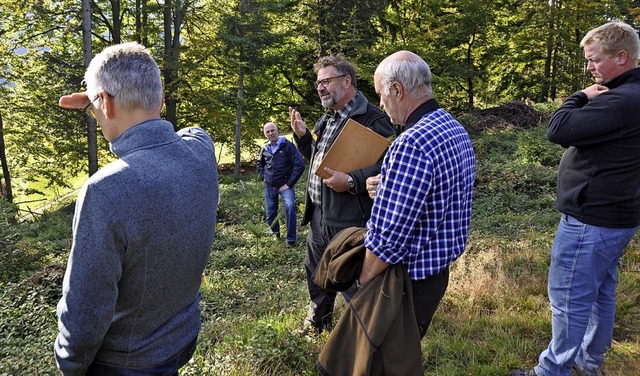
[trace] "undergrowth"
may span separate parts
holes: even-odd
[[[425,375],[506,375],[510,367],[532,367],[551,337],[550,312],[546,289],[550,250],[559,215],[553,206],[555,195],[555,172],[563,149],[545,140],[543,127],[524,130],[490,130],[472,134],[478,165],[471,233],[466,253],[452,266],[449,289],[422,344]],[[270,238],[263,220],[262,184],[252,172],[238,179],[223,173],[220,178],[221,197],[215,241],[202,284],[202,329],[194,358],[181,370],[181,375],[318,375],[314,363],[328,335],[311,338],[295,334],[306,314],[308,300],[303,267],[307,227],[299,228],[299,246],[289,249],[284,241]],[[3,202],[0,206],[0,297],[0,374],[57,375],[51,347],[57,333],[55,310],[70,244],[72,204],[47,212],[30,222],[15,222],[15,208]],[[614,345],[605,364],[606,374],[610,376],[640,374],[640,242],[634,238],[621,263]],[[298,205],[301,213],[305,179],[296,186]],[[344,300],[338,297],[336,311],[344,307]]]

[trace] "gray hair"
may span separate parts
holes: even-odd
[[[108,95],[114,97],[116,101],[122,108],[131,109],[156,110],[160,108],[163,98],[162,84],[159,67],[146,48],[140,44],[133,42],[129,42],[108,47],[94,57],[87,68],[84,79],[88,94],[91,100],[101,90],[107,91]]]
[[[357,88],[356,68],[352,63],[347,60],[344,54],[340,53],[334,55],[330,55],[319,58],[318,62],[314,66],[314,71],[316,74],[319,70],[328,66],[333,66],[336,70],[339,75],[351,76],[352,87]]]
[[[582,40],[579,45],[583,47],[594,42],[599,42],[603,52],[609,56],[615,56],[621,50],[625,50],[632,61],[637,61],[640,53],[640,41],[637,33],[633,27],[625,23],[613,21],[602,25],[589,31]]]
[[[401,58],[388,58],[382,61],[375,71],[375,76],[378,76],[381,88],[385,95],[389,95],[391,85],[396,81],[403,85],[411,97],[416,97],[422,95],[432,96],[432,89],[431,87],[432,77],[430,69],[427,63],[417,55],[412,53],[404,54],[409,56]]]

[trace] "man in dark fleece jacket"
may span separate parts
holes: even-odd
[[[615,313],[615,294],[617,278],[617,265],[627,245],[640,226],[640,117],[637,112],[640,101],[640,70],[637,66],[640,44],[636,31],[624,22],[609,22],[588,32],[581,42],[589,70],[597,83],[568,97],[552,117],[547,132],[548,139],[567,148],[560,162],[558,171],[557,208],[562,214],[551,252],[548,292],[552,310],[552,338],[547,349],[543,351],[534,369],[510,371],[512,376],[569,376],[574,368],[580,375],[600,375],[605,353],[611,347]]]
[[[162,82],[159,68],[147,50],[136,42],[107,47],[92,60],[85,75],[86,92],[61,97],[60,104],[63,108],[87,109],[96,119],[117,160],[107,165],[89,178],[79,193],[73,223],[73,242],[63,283],[63,295],[57,307],[59,332],[54,346],[57,365],[63,375],[174,375],[193,355],[200,326],[199,291],[203,271],[207,263],[213,240],[218,200],[217,169],[213,144],[208,134],[199,128],[185,128],[175,133],[172,124],[159,118],[163,102]]]
[[[297,238],[296,230],[297,224],[294,186],[304,172],[305,166],[304,160],[294,144],[287,140],[284,136],[280,136],[276,124],[268,121],[263,127],[264,134],[268,141],[261,149],[257,164],[260,179],[264,181],[264,190],[266,221],[269,226],[271,235],[280,237],[280,226],[277,218],[279,202],[279,196],[281,196],[285,207],[287,232],[286,241],[289,246],[295,246]]]
[[[394,134],[394,129],[385,113],[367,101],[363,93],[357,90],[355,67],[340,54],[320,58],[314,67],[317,77],[315,84],[322,105],[327,111],[316,123],[312,131],[308,129],[297,110],[290,108],[289,112],[295,141],[301,154],[310,162],[309,176],[302,225],[311,223],[307,239],[307,256],[305,260],[305,267],[310,300],[309,311],[304,323],[304,332],[312,329],[318,332],[331,327],[333,310],[336,294],[319,288],[313,281],[313,274],[328,244],[337,233],[348,227],[364,227],[370,215],[373,202],[366,190],[366,178],[380,174],[381,160],[376,164],[354,171],[337,171],[327,167],[324,171],[332,177],[324,180],[314,173],[347,121],[351,118],[384,137],[388,137]],[[347,299],[352,295],[348,292],[344,294]]]

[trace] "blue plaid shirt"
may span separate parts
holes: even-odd
[[[404,263],[412,280],[422,280],[441,271],[462,254],[466,244],[471,216],[473,187],[475,178],[475,156],[469,136],[460,123],[431,100],[422,106],[411,115],[422,115],[420,119],[394,141],[386,155],[381,170],[381,178],[368,226],[365,244],[378,258],[389,264]]]

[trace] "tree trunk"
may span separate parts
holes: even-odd
[[[242,123],[243,101],[244,72],[243,61],[244,57],[243,48],[241,46],[240,60],[237,97],[238,97],[236,116],[235,137],[235,157],[234,176],[238,177],[240,176],[241,158],[241,137]]]
[[[317,15],[318,37],[318,58],[322,57],[326,55],[326,50],[325,45],[326,41],[326,37],[325,33],[326,33],[327,24],[325,21],[325,5],[323,0],[317,0]]]
[[[122,25],[121,4],[121,0],[110,0],[112,16],[113,17],[112,22],[113,29],[112,30],[112,38],[113,44],[121,44]]]
[[[241,138],[242,124],[243,102],[244,78],[244,66],[246,57],[244,47],[240,45],[239,50],[238,86],[237,95],[238,100],[236,114],[235,137],[235,153],[234,176],[239,178],[240,174],[241,160]],[[241,23],[245,16],[245,0],[240,0],[239,5],[240,17]],[[239,36],[242,40],[245,36],[242,26],[239,29]]]
[[[11,185],[10,175],[6,158],[5,145],[4,141],[3,128],[3,123],[2,118],[0,113],[0,163],[2,166],[2,172],[4,177],[5,183],[5,188],[3,191],[1,181],[0,182],[0,195],[4,196],[9,202],[13,201]]]
[[[474,109],[474,82],[473,84],[475,70],[473,58],[472,53],[473,49],[473,45],[475,41],[476,34],[475,27],[468,45],[467,50],[466,60],[468,72],[467,77],[467,85],[468,107],[470,111]]]
[[[186,1],[183,3],[178,0],[176,0],[176,5],[170,0],[166,0],[164,6],[164,45],[165,49],[164,54],[164,70],[163,68],[165,91],[165,98],[166,120],[170,122],[174,125],[174,129],[177,130],[177,101],[175,97],[177,86],[178,68],[180,49],[180,34],[182,21],[189,3]]]
[[[557,39],[555,36],[555,14],[556,0],[549,0],[549,11],[548,26],[546,42],[546,51],[544,67],[543,84],[541,90],[541,96],[540,100],[545,100],[549,97],[550,89],[551,73],[554,47],[554,43]]]
[[[142,45],[147,46],[148,44],[147,26],[148,10],[147,0],[136,0],[135,5],[135,40]]]
[[[91,23],[91,0],[82,0],[82,4],[83,50],[84,65],[85,71],[88,66],[92,58]],[[98,169],[97,144],[97,127],[96,120],[92,117],[88,115],[85,115],[87,123],[88,156],[89,176],[93,175]]]
[[[146,46],[143,42],[143,11],[146,11],[144,3],[143,5],[143,0],[136,0],[135,3],[135,39],[137,42]]]
[[[148,33],[147,27],[148,23],[148,5],[147,0],[142,0],[141,10],[142,12],[142,17],[141,26],[142,26],[141,43],[145,46],[149,46]]]

